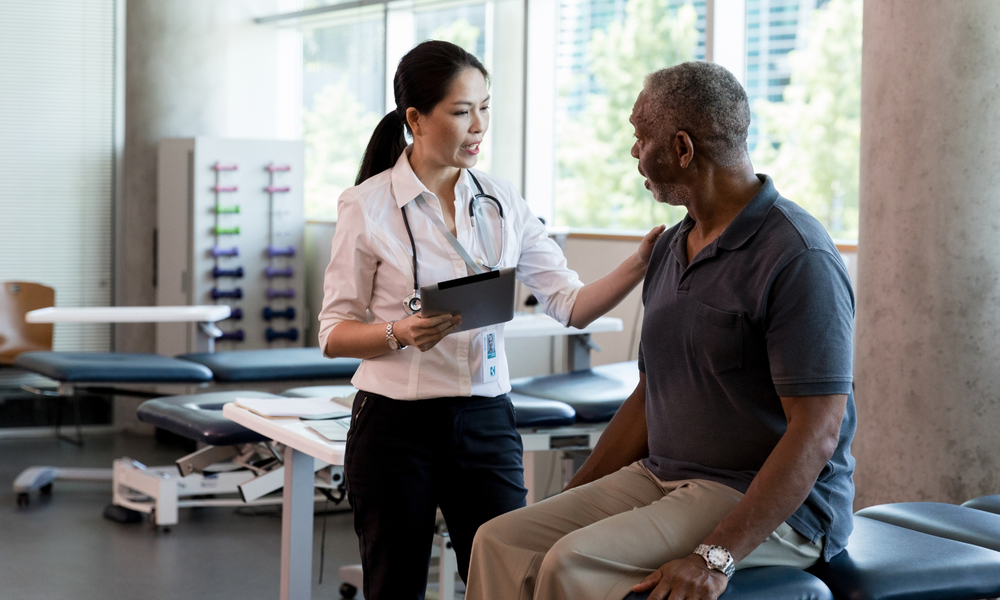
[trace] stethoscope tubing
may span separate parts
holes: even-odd
[[[475,207],[477,201],[484,199],[491,201],[496,205],[501,223],[501,249],[495,265],[482,265],[491,270],[498,268],[505,251],[506,241],[506,220],[501,202],[493,196],[486,194],[481,185],[471,171],[467,171],[478,191],[474,196],[469,206],[469,216],[474,230],[476,226]],[[410,315],[420,311],[420,300],[416,245],[404,206],[400,208],[412,251],[414,288],[414,292],[403,301],[404,307]]]

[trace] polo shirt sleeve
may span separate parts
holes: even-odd
[[[850,394],[853,377],[853,344],[854,298],[849,277],[840,256],[824,249],[810,248],[796,255],[776,274],[767,300],[766,343],[772,378],[777,394],[784,397],[842,394]]]

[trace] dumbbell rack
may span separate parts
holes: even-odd
[[[304,325],[303,210],[303,150],[301,142],[190,138],[161,140],[159,159],[157,262],[157,300],[160,305],[199,304],[225,304],[231,306],[234,316],[218,324],[224,335],[217,340],[217,350],[250,349],[302,346]],[[164,323],[157,327],[157,352],[170,355],[193,351],[193,328]]]

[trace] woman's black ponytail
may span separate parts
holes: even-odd
[[[371,177],[393,167],[407,145],[405,133],[408,128],[405,117],[407,109],[412,107],[422,114],[429,114],[438,103],[446,96],[453,81],[463,70],[471,68],[480,71],[489,83],[489,74],[478,58],[455,44],[442,41],[425,41],[412,49],[400,60],[393,81],[396,109],[385,116],[377,126],[366,148],[355,184],[359,184]]]
[[[359,185],[370,177],[392,167],[405,149],[407,145],[404,132],[404,122],[395,109],[386,115],[376,127],[365,151],[355,185]]]

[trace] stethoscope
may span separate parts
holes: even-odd
[[[478,201],[487,200],[495,203],[500,219],[501,243],[500,252],[496,259],[495,264],[488,264],[482,260],[478,262],[484,269],[493,270],[498,268],[505,252],[506,238],[506,223],[502,205],[498,199],[485,193],[482,187],[471,171],[466,171],[478,190],[469,205],[469,214],[473,229],[477,227],[475,209]],[[416,244],[410,227],[404,205],[400,209],[411,246],[413,259],[413,292],[404,299],[403,305],[406,312],[410,315],[420,312],[421,308],[418,273]],[[445,236],[454,239],[453,235],[442,224],[435,222]],[[469,264],[474,269],[478,269],[477,265]],[[453,245],[457,244],[457,240],[454,240]],[[469,262],[468,257],[465,262]]]

